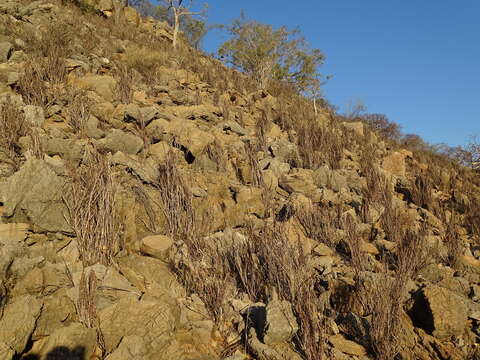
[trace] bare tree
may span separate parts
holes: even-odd
[[[188,1],[180,0],[164,0],[167,6],[168,11],[172,11],[174,23],[173,42],[173,48],[176,49],[178,40],[178,34],[180,26],[180,18],[184,16],[200,15],[206,12],[206,3],[201,11],[195,12],[190,10],[193,5],[193,0],[186,0]]]

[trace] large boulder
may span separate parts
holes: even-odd
[[[107,357],[108,360],[121,359],[178,359],[183,358],[175,339],[175,330],[179,321],[179,307],[172,301],[139,301],[125,298],[100,313],[100,323],[107,353],[113,353]],[[131,355],[125,357],[126,353]]]
[[[288,341],[295,335],[299,328],[295,317],[292,310],[292,306],[289,302],[276,299],[271,300],[266,307],[266,324],[263,338],[263,342],[268,345]]]
[[[135,155],[142,149],[144,144],[143,140],[139,137],[133,134],[122,131],[117,129],[113,129],[107,134],[106,138],[99,140],[100,145],[104,148],[110,151],[115,152],[120,151],[127,154]]]
[[[4,311],[3,316],[0,321],[0,355],[1,353],[2,344],[3,344],[13,351],[18,354],[24,351],[27,345],[29,339],[35,328],[36,323],[41,311],[41,302],[30,296],[24,296],[16,298],[12,303],[7,305]]]
[[[42,339],[34,343],[31,353],[41,359],[70,359],[68,360],[92,359],[94,354],[97,352],[97,333],[95,329],[91,328],[87,328],[83,325],[79,323],[72,323],[67,326],[59,327],[49,336]]]
[[[76,80],[76,85],[82,89],[91,90],[96,93],[108,102],[112,102],[114,99],[114,94],[117,83],[115,79],[111,76],[103,75],[89,75]]]
[[[66,221],[65,216],[67,209],[62,199],[65,185],[65,179],[56,175],[46,162],[38,159],[30,158],[24,164],[18,171],[4,182],[0,184],[0,198],[4,205],[4,209],[3,216],[8,218],[16,216],[20,218],[25,217],[32,223],[44,231],[59,232],[71,232],[71,228]]]
[[[467,321],[469,309],[467,303],[463,298],[444,288],[434,285],[428,285],[417,298],[410,314],[414,323],[439,339],[447,339],[452,336],[459,336],[464,332],[467,325]]]
[[[382,167],[383,169],[393,175],[400,176],[405,176],[406,172],[406,165],[405,161],[406,157],[405,153],[399,152],[395,152],[383,158]]]

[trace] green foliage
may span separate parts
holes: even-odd
[[[200,19],[195,17],[191,14],[186,14],[180,17],[180,21],[179,28],[188,44],[196,49],[200,49],[201,47],[202,41],[207,33],[212,29],[221,27],[221,25],[207,25],[206,20],[205,11],[193,15],[200,15]],[[166,22],[173,26],[174,26],[174,17],[168,6],[164,4],[155,5],[148,0],[134,0],[129,3],[138,10],[142,16],[150,16],[157,20]]]
[[[299,29],[290,30],[283,26],[275,30],[271,25],[261,23],[249,19],[243,14],[227,27],[232,38],[220,46],[219,53],[220,57],[238,69],[257,79],[261,87],[265,88],[270,80],[278,80],[285,81],[293,85],[300,91],[306,91],[309,87],[318,85],[319,77],[318,67],[323,64],[325,57],[319,49],[311,49]]]

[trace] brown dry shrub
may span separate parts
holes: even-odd
[[[118,99],[121,103],[125,104],[129,104],[133,102],[134,82],[134,73],[130,67],[122,63],[118,63],[116,67],[117,82],[116,91],[118,95]]]
[[[20,155],[19,139],[23,136],[27,135],[28,127],[23,113],[13,102],[9,96],[4,104],[0,104],[0,146],[3,150],[10,164],[17,168],[19,167]]]
[[[443,235],[443,243],[447,249],[447,256],[444,260],[447,265],[453,268],[457,267],[458,261],[464,250],[462,244],[461,239],[457,230],[457,221],[455,212],[451,212],[449,216],[445,213],[442,220],[446,227],[445,232]]]
[[[145,47],[146,46],[136,46],[131,49],[129,49],[125,55],[124,62],[129,68],[134,69],[141,74],[146,84],[150,85],[154,85],[157,81],[159,69],[159,66],[164,65],[168,65],[168,59],[169,57],[167,53]]]
[[[106,156],[95,149],[91,149],[85,156],[84,162],[79,166],[70,168],[70,184],[64,197],[64,201],[68,210],[67,219],[77,238],[77,244],[84,267],[99,263],[106,265],[112,264],[114,255],[118,249],[119,235],[121,228],[117,211],[116,185],[109,161]]]
[[[292,305],[294,313],[299,323],[299,331],[294,340],[299,351],[308,359],[318,359],[322,357],[324,332],[323,323],[323,314],[315,288],[317,279],[315,270],[308,263],[308,256],[299,242],[293,243],[285,236],[286,232],[281,223],[266,223],[258,230],[250,226],[247,231],[248,236],[245,242],[239,244],[227,255],[232,271],[236,276],[238,286],[254,301],[266,301],[276,293],[280,299],[289,301]]]
[[[97,278],[94,270],[90,270],[87,276],[84,270],[82,274],[79,285],[78,299],[76,305],[77,309],[77,313],[81,322],[88,328],[95,329],[97,334],[97,343],[101,350],[105,352],[105,345],[103,335],[100,329],[100,323],[96,307],[97,285]]]
[[[192,196],[190,191],[180,173],[175,162],[175,155],[172,151],[168,151],[165,162],[159,166],[159,177],[156,186],[159,190],[160,198],[165,216],[167,221],[168,232],[174,239],[183,240],[194,234],[195,218],[192,202]]]
[[[256,147],[249,142],[244,143],[244,147],[250,169],[251,181],[251,185],[256,187],[260,187],[264,185],[263,177],[262,173],[260,169],[258,160]],[[245,184],[246,179],[242,179]]]
[[[357,295],[361,302],[364,308],[365,314],[370,316],[370,325],[369,340],[371,349],[378,360],[390,359],[394,359],[400,350],[399,335],[402,330],[401,320],[402,310],[402,303],[401,299],[405,284],[395,276],[391,277],[384,273],[380,273],[377,278],[362,281],[358,279],[356,280]]]
[[[331,207],[320,204],[313,204],[315,205],[303,207],[303,206],[296,209],[295,214],[307,237],[330,246],[334,246],[338,242],[336,229],[340,229],[341,206],[335,206]]]
[[[87,96],[86,91],[82,90],[70,89],[69,99],[70,100],[67,106],[67,112],[69,116],[69,124],[78,135],[82,137],[85,136],[85,129],[90,116],[90,108],[92,104],[91,100]]]
[[[24,72],[20,77],[17,83],[17,90],[22,96],[25,103],[28,104],[40,106],[46,106],[51,101],[47,85],[45,81],[45,71],[42,65],[42,61],[30,56],[24,64]]]
[[[225,300],[231,289],[231,275],[226,267],[220,250],[217,246],[206,239],[209,232],[209,225],[213,222],[208,213],[201,216],[196,214],[192,204],[192,196],[184,180],[176,166],[174,152],[168,152],[165,163],[160,166],[160,175],[156,185],[159,191],[160,199],[167,222],[168,232],[177,243],[183,244],[186,253],[184,258],[179,261],[172,261],[172,266],[189,293],[196,293],[204,303],[211,315],[219,322],[222,317]]]
[[[311,169],[316,169],[325,164],[329,165],[331,169],[340,169],[340,160],[343,158],[343,150],[347,148],[348,140],[344,132],[337,127],[332,121],[326,124],[320,123],[313,118],[309,121],[302,121],[297,126],[297,135],[299,152],[303,167]]]

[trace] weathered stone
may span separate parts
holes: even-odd
[[[149,157],[145,159],[140,159],[134,155],[127,155],[120,151],[117,151],[112,158],[112,163],[114,164],[126,166],[130,170],[140,177],[145,182],[151,183],[155,182],[159,175],[157,159],[153,157]]]
[[[117,129],[113,129],[108,133],[106,138],[99,140],[99,144],[104,148],[113,152],[119,151],[124,153],[129,154],[135,155],[143,148],[144,144],[143,140],[137,136]]]
[[[45,123],[45,117],[43,108],[39,106],[31,105],[26,105],[23,109],[26,121],[33,126],[38,127],[43,127],[44,123]]]
[[[7,62],[10,56],[13,47],[11,43],[7,42],[0,42],[0,63],[2,63]]]
[[[30,221],[40,228],[49,231],[72,232],[65,218],[67,211],[62,198],[64,192],[65,180],[55,174],[45,161],[36,159],[28,159],[16,174],[12,176],[5,182],[0,184],[0,195],[4,204],[4,216],[10,217],[23,211]]]
[[[328,167],[324,166],[316,170],[314,174],[314,180],[316,185],[321,188],[325,188],[325,187],[337,192],[347,188],[347,178],[340,173],[339,171],[331,170]]]
[[[43,359],[70,359],[74,360],[81,359],[92,359],[92,355],[96,353],[97,334],[95,329],[87,328],[83,325],[79,323],[72,323],[67,326],[61,327],[57,327],[51,335],[43,338],[35,343],[32,352],[40,358]]]
[[[170,250],[173,245],[173,241],[170,237],[163,235],[151,235],[153,236],[148,236],[142,239],[141,244],[141,250],[143,253],[164,261],[168,260],[170,254]]]
[[[290,193],[294,192],[309,195],[314,192],[317,188],[314,183],[313,178],[313,171],[306,169],[293,169],[289,174],[281,176],[279,179],[279,186],[283,189]]]
[[[287,301],[277,300],[279,299],[274,299],[269,302],[266,308],[266,325],[263,342],[268,345],[281,342],[288,341],[295,335],[299,328],[297,322],[293,313],[291,304]]]
[[[93,90],[95,92],[100,96],[107,101],[112,102],[114,99],[114,92],[117,84],[114,78],[110,76],[95,75],[91,75],[80,78],[76,80],[76,85],[83,89]]]
[[[345,339],[343,335],[339,334],[331,336],[328,340],[335,348],[344,353],[349,355],[360,356],[365,356],[367,353],[366,349],[361,345],[349,340]]]
[[[406,155],[400,152],[395,152],[383,158],[382,166],[384,170],[394,175],[401,176],[405,176],[406,171],[406,167],[405,160]]]
[[[40,314],[41,310],[41,303],[32,296],[21,296],[23,297],[18,297],[11,303],[7,305],[4,311],[3,316],[0,320],[0,344],[4,344],[15,352],[20,353],[24,350],[31,335],[35,328],[36,321]]]
[[[439,339],[446,339],[452,336],[458,336],[464,332],[467,322],[468,308],[464,300],[459,296],[444,288],[434,285],[430,285],[423,289],[422,295],[417,300],[411,312],[413,321]]]
[[[123,353],[128,350],[141,353],[136,359],[166,359],[181,358],[172,355],[182,356],[178,352],[178,347],[173,346],[176,342],[173,334],[179,321],[179,307],[172,302],[137,301],[133,299],[122,299],[114,305],[100,312],[100,322],[107,352],[112,352],[118,345],[120,350],[115,352]],[[108,359],[121,359],[117,353],[114,357],[113,354]],[[122,317],[117,315],[122,313]],[[138,344],[143,345],[138,348]],[[177,351],[173,351],[176,347]]]
[[[76,313],[75,304],[64,294],[57,294],[48,297],[43,300],[43,305],[41,314],[37,321],[36,327],[32,337],[34,341],[50,335],[63,326],[68,322],[69,318],[73,318]],[[57,345],[63,345],[62,343]]]

